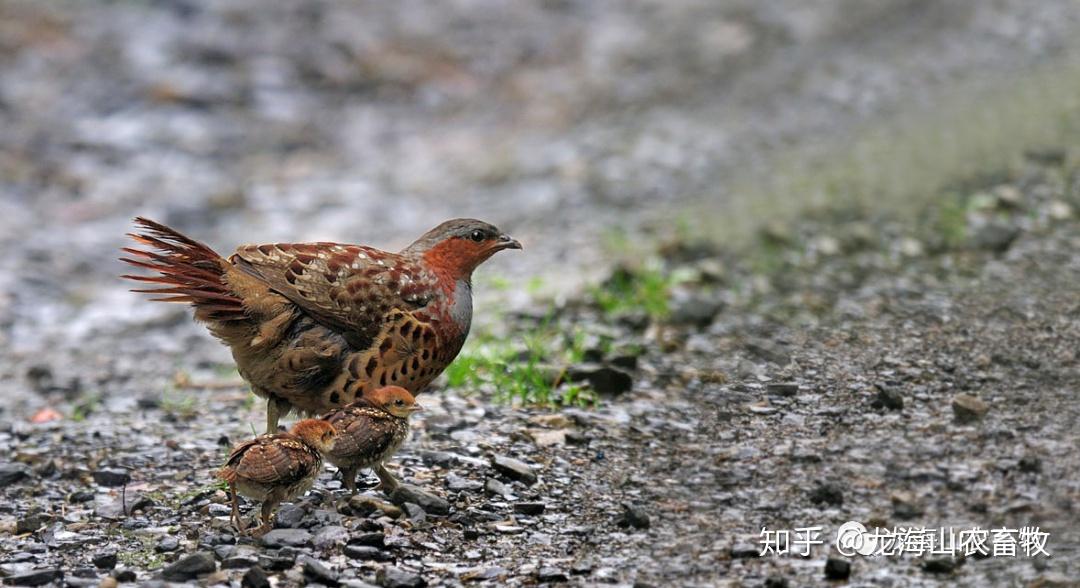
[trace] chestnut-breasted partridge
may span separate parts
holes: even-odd
[[[356,494],[356,476],[359,469],[372,468],[381,480],[381,488],[388,493],[398,486],[398,482],[384,467],[384,462],[394,455],[407,438],[409,431],[409,415],[421,409],[407,390],[396,385],[377,389],[348,406],[331,411],[321,418],[333,425],[339,435],[334,447],[324,457],[341,470],[346,488],[352,493]]]
[[[241,533],[245,530],[239,514],[237,494],[262,502],[262,525],[254,532],[258,534],[269,530],[273,513],[279,503],[298,497],[310,489],[322,468],[322,455],[331,450],[337,438],[337,432],[329,422],[317,419],[305,419],[297,422],[288,432],[260,436],[235,446],[218,475],[228,483],[232,502],[232,519]]]
[[[398,385],[416,394],[437,377],[459,352],[469,332],[472,313],[471,276],[476,267],[500,250],[522,248],[519,243],[490,224],[470,219],[447,220],[396,254],[364,246],[329,243],[244,245],[226,260],[205,245],[152,220],[136,218],[142,233],[130,235],[149,250],[124,248],[139,259],[123,258],[128,263],[158,272],[160,276],[123,276],[129,279],[157,284],[157,288],[134,290],[164,295],[153,300],[193,304],[196,318],[231,349],[241,376],[248,381],[256,394],[267,399],[267,433],[277,430],[278,419],[292,410],[314,415],[346,405],[381,386]]]

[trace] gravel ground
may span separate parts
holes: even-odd
[[[853,585],[1068,585],[1080,575],[1076,507],[1080,492],[1076,394],[1080,325],[1075,287],[1080,281],[1080,169],[1035,166],[1013,181],[962,198],[962,241],[941,239],[945,207],[928,211],[922,225],[845,213],[823,213],[762,233],[771,265],[758,264],[753,255],[676,242],[663,249],[667,270],[680,276],[668,319],[651,321],[637,313],[610,316],[585,300],[564,305],[556,320],[614,338],[614,349],[640,348],[641,355],[587,349],[591,363],[571,367],[585,378],[618,372],[632,377],[631,389],[595,380],[596,390],[607,393],[598,408],[550,410],[506,407],[467,390],[442,388],[420,397],[427,410],[397,461],[399,474],[416,490],[386,498],[369,491],[349,500],[328,471],[314,492],[280,511],[276,531],[255,542],[230,530],[225,494],[213,486],[212,474],[232,442],[246,437],[261,420],[261,407],[228,372],[213,364],[178,373],[165,392],[113,374],[68,379],[40,364],[23,375],[50,405],[71,408],[67,419],[35,424],[5,414],[0,445],[12,459],[0,468],[5,506],[0,507],[0,572],[15,584],[64,580],[68,585],[96,585],[106,576],[124,581],[256,582],[264,571],[281,585],[515,585],[555,583],[651,586],[812,585],[843,578]],[[1041,528],[1051,557],[840,557],[831,545],[831,534],[849,519],[872,527]],[[821,525],[826,541],[807,557],[758,555],[761,528],[789,529]],[[170,323],[149,330],[149,338],[182,328]],[[512,327],[526,332],[537,320],[521,316]],[[116,353],[137,362],[133,340]],[[92,402],[84,388],[111,390]]]
[[[0,245],[0,444],[0,575],[13,584],[109,585],[116,581],[265,585],[256,567],[278,585],[480,585],[799,586],[846,580],[850,585],[1073,585],[1080,576],[1078,414],[1080,175],[1075,152],[1046,150],[1012,175],[925,210],[916,223],[851,211],[810,213],[791,225],[766,227],[758,241],[735,250],[675,241],[660,249],[663,273],[674,280],[669,318],[604,312],[586,295],[567,294],[563,286],[611,270],[600,243],[605,225],[649,223],[722,184],[727,169],[765,158],[775,145],[826,140],[908,103],[923,104],[951,80],[1035,66],[1064,52],[1080,15],[1073,2],[834,2],[631,4],[619,11],[603,2],[504,3],[477,13],[477,4],[310,2],[300,8],[257,2],[0,2]],[[488,391],[439,384],[420,399],[427,409],[394,465],[416,493],[348,499],[328,470],[310,495],[282,509],[275,533],[257,542],[234,534],[212,475],[231,445],[260,426],[262,410],[232,371],[228,354],[182,308],[149,304],[125,292],[114,257],[135,213],[157,217],[225,250],[239,242],[322,238],[399,246],[444,217],[470,215],[492,220],[527,243],[524,255],[495,258],[478,276],[507,276],[510,289],[482,288],[480,322],[506,315],[505,335],[515,341],[549,311],[518,285],[539,275],[558,291],[556,323],[643,353],[631,357],[597,345],[573,371],[607,392],[598,408],[552,410],[494,404]],[[979,558],[842,557],[829,545],[837,527],[850,519],[869,526],[1041,527],[1052,557]],[[808,557],[757,556],[761,530],[817,525],[826,541]]]

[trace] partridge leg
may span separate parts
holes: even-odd
[[[357,494],[357,487],[356,483],[357,469],[356,467],[350,467],[346,468],[342,468],[341,472],[343,479],[343,483],[345,487],[351,495]]]
[[[280,418],[287,415],[291,408],[290,404],[286,401],[270,396],[267,400],[267,421],[266,434],[273,434],[278,432],[278,423]]]
[[[398,480],[385,468],[384,464],[379,464],[373,468],[373,470],[379,478],[381,483],[377,488],[387,494],[392,493],[400,484]]]

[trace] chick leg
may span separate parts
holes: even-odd
[[[238,498],[235,485],[230,483],[229,485],[229,489],[231,497],[232,510],[231,517],[231,521],[240,533],[244,532],[246,528],[240,515],[238,505]]]
[[[262,525],[252,532],[252,536],[261,536],[268,532],[272,527],[272,523],[273,513],[277,505],[277,502],[269,499],[263,502],[261,510]]]
[[[400,484],[398,480],[385,468],[384,464],[379,464],[373,468],[374,473],[379,477],[381,483],[379,484],[378,489],[388,494],[393,492]]]

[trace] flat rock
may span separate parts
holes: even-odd
[[[376,580],[379,586],[386,588],[423,588],[427,586],[427,582],[418,574],[410,572],[391,566],[385,566],[377,572]]]
[[[310,544],[313,538],[312,534],[309,531],[301,529],[273,529],[262,536],[260,539],[261,544],[267,547],[280,547],[284,546],[297,547],[304,546]]]
[[[531,466],[519,460],[504,456],[497,456],[492,459],[492,466],[500,473],[508,478],[516,481],[520,481],[528,485],[534,485],[538,480],[537,475]]]
[[[338,574],[330,569],[323,563],[309,556],[303,556],[299,559],[302,564],[305,578],[314,582],[329,586],[338,586]]]
[[[443,498],[412,485],[402,484],[395,489],[390,495],[390,500],[395,504],[400,506],[409,503],[415,504],[421,508],[427,513],[439,515],[447,515],[450,511],[450,505],[448,501]]]
[[[32,470],[28,465],[19,463],[7,463],[0,465],[0,488],[28,479],[32,476]]]
[[[336,545],[344,544],[349,538],[348,530],[341,526],[333,525],[324,527],[317,532],[312,539],[312,543],[316,548],[323,549]]]
[[[46,568],[48,569],[40,569],[11,576],[4,579],[4,585],[25,586],[38,586],[61,581],[64,575],[62,571],[58,569]]]
[[[94,482],[101,486],[112,487],[118,487],[128,484],[131,480],[131,476],[128,470],[117,468],[110,468],[108,469],[100,469],[93,472],[92,475]]]
[[[216,562],[212,553],[208,552],[196,552],[196,553],[183,557],[163,569],[162,576],[165,580],[174,581],[181,581],[193,579],[203,574],[211,573],[216,571]]]

